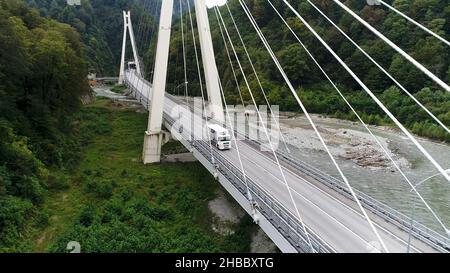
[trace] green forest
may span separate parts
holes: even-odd
[[[137,37],[144,38],[141,34],[145,29],[149,31],[154,24],[154,15],[145,11],[152,11],[146,3],[145,9],[143,0],[120,0],[115,1],[105,0],[82,0],[80,6],[75,5],[73,6],[67,4],[67,0],[25,0],[30,7],[34,7],[40,11],[41,16],[52,18],[60,22],[71,25],[80,35],[85,49],[89,70],[103,76],[112,76],[118,74],[119,58],[122,44],[123,24],[122,10],[131,10],[133,18],[139,18],[139,22],[136,22],[134,26]],[[149,40],[152,37],[148,36],[144,39]],[[144,41],[139,40],[138,44],[144,43]]]
[[[119,64],[123,27],[121,10],[131,10],[139,54],[144,61],[146,78],[151,79],[156,45],[157,24],[160,1],[140,0],[125,1],[81,0],[81,6],[68,6],[65,0],[47,0],[41,1],[27,0],[31,6],[39,8],[41,14],[69,24],[79,32],[85,49],[89,69],[100,75],[116,75]],[[309,112],[322,114],[343,119],[357,120],[353,113],[279,18],[267,1],[250,0],[246,2]],[[334,50],[393,113],[414,133],[438,140],[450,141],[450,136],[422,109],[327,21],[305,0],[289,1]],[[315,0],[315,4],[337,24],[399,82],[446,125],[450,125],[450,94],[442,90],[424,74],[331,1]],[[349,0],[345,3],[414,58],[446,82],[450,82],[450,51],[446,45],[396,14],[380,6],[370,6],[359,0]],[[281,0],[272,0],[273,4],[294,30],[360,115],[366,123],[379,125],[394,125],[388,117],[329,53]],[[228,2],[270,103],[279,105],[281,110],[301,111],[291,93],[239,4],[236,0]],[[191,29],[186,1],[181,1],[183,17],[180,13],[179,1],[174,1],[174,20],[171,39],[170,62],[167,85],[168,92],[177,94],[181,92],[180,86],[184,81],[184,73],[181,28],[183,24],[186,51],[188,91],[190,95],[201,96],[195,58]],[[386,1],[448,40],[450,35],[450,4],[444,0],[391,0]],[[242,104],[233,76],[214,9],[209,9],[209,17],[218,67],[228,104]],[[220,9],[258,104],[265,104],[264,99],[238,37],[227,9],[224,5]],[[245,105],[251,104],[251,98],[235,60],[233,61]],[[192,10],[193,26],[196,33],[195,14]],[[131,59],[131,49],[127,55]]]
[[[339,95],[274,11],[267,1],[250,0],[246,2],[308,111],[344,119],[356,120],[355,116]],[[421,108],[314,9],[307,1],[301,0],[289,1],[335,51],[401,122],[414,133],[439,140],[450,141],[450,135],[430,117]],[[316,1],[312,1],[351,37],[399,82],[447,126],[450,126],[450,94],[444,91],[399,54],[331,1]],[[354,0],[343,1],[377,29],[446,82],[450,83],[450,50],[444,43],[426,33],[400,16],[380,6],[367,6],[366,1]],[[331,78],[358,112],[366,123],[379,125],[392,125],[394,124],[343,68],[281,0],[272,0],[273,4],[294,30]],[[238,1],[228,1],[231,10],[270,103],[280,105],[281,110],[300,111],[299,107],[240,5]],[[183,22],[177,21],[173,27],[170,70],[168,84],[168,92],[181,92],[175,87],[184,82],[182,51],[181,23],[185,32],[189,89],[190,94],[200,95],[189,19],[185,16]],[[444,0],[396,0],[386,1],[448,40],[450,36],[450,3]],[[215,12],[209,9],[209,17],[218,67],[228,104],[242,104],[233,76]],[[227,8],[223,6],[220,10],[247,77],[258,104],[265,104],[264,99],[236,31]],[[234,66],[245,105],[252,104],[249,92],[236,62],[233,58]],[[151,53],[146,62],[152,63]]]
[[[70,169],[81,157],[81,145],[73,117],[81,108],[81,97],[89,94],[89,88],[86,81],[87,66],[83,47],[78,33],[69,26],[40,16],[38,11],[27,7],[21,1],[3,0],[0,3],[0,110],[0,249],[4,250],[15,243],[31,218],[38,223],[44,220],[37,207],[44,201],[47,189],[60,184],[60,178],[51,172],[52,168]]]
[[[69,252],[66,248],[69,241],[79,241],[83,252],[248,252],[252,233],[256,229],[247,215],[235,226],[233,235],[220,235],[210,229],[213,216],[208,207],[208,200],[214,199],[220,186],[200,163],[143,165],[140,160],[143,133],[147,122],[147,114],[111,104],[109,99],[93,100],[86,76],[95,60],[90,57],[101,48],[89,43],[100,22],[85,27],[92,29],[90,34],[83,33],[72,22],[78,22],[74,16],[70,24],[61,23],[49,16],[53,9],[45,11],[45,1],[35,1],[42,5],[37,10],[17,0],[0,0],[0,245],[0,252]],[[109,18],[119,14],[127,1],[117,1],[118,5],[104,18]],[[106,55],[98,64],[105,72],[114,58]],[[99,37],[104,42],[112,37]],[[51,7],[60,7],[53,0]],[[104,3],[105,10],[112,8]]]
[[[132,0],[81,0],[81,6],[68,6],[66,0],[0,0],[0,252],[25,251],[65,251],[65,243],[73,238],[82,241],[88,251],[248,251],[251,222],[245,217],[235,234],[228,236],[213,236],[205,220],[208,216],[204,201],[214,197],[214,187],[200,187],[201,183],[217,184],[199,164],[154,166],[143,176],[143,165],[134,160],[130,170],[122,168],[133,158],[139,157],[146,116],[127,110],[117,110],[101,100],[86,108],[81,101],[91,100],[91,92],[86,79],[88,72],[109,76],[117,76],[123,29],[122,10],[131,10],[140,53],[145,63],[146,78],[151,79],[155,46],[158,1]],[[350,120],[356,119],[346,105],[281,21],[266,1],[246,1],[309,112]],[[304,0],[290,1],[390,110],[414,133],[442,141],[450,142],[450,136],[327,22]],[[442,90],[418,70],[330,1],[314,0],[317,5],[337,23],[446,125],[450,127],[450,94]],[[379,6],[367,6],[363,0],[347,0],[346,4],[444,81],[450,83],[450,50],[443,43],[428,35],[399,16]],[[280,0],[272,1],[367,123],[381,125],[393,125],[382,111],[342,68]],[[271,104],[277,104],[285,111],[300,111],[297,104],[237,1],[231,0],[229,4]],[[176,7],[172,32],[167,92],[179,94],[177,87],[184,81],[181,23],[185,32],[189,94],[199,96],[200,91],[189,19],[183,4],[184,15],[180,21],[180,9]],[[445,0],[396,0],[388,2],[449,40],[450,36],[450,3]],[[214,10],[208,10],[218,66],[228,104],[241,104]],[[221,11],[258,103],[263,104],[264,100],[226,8],[221,6]],[[249,92],[235,64],[239,85],[246,105],[251,103]],[[106,165],[100,156],[110,149],[111,142],[119,148],[106,155],[117,160]],[[129,127],[129,119],[138,120],[135,127]],[[161,177],[170,173],[178,173],[164,181]],[[179,194],[173,194],[181,185],[187,185]]]

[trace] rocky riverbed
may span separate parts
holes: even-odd
[[[386,152],[394,159],[398,166],[403,168],[411,165],[405,157],[395,153],[396,148],[391,143],[389,139],[381,136],[376,136],[377,140],[368,133],[349,128],[329,128],[321,126],[317,128],[333,155],[350,160],[360,166],[374,169],[378,168],[387,169],[394,171],[395,167],[391,160],[386,156]],[[319,138],[311,126],[305,123],[306,119],[302,116],[289,114],[283,114],[280,116],[281,130],[286,141],[300,149],[307,149],[317,151],[325,152],[325,149]],[[336,124],[340,124],[354,125],[353,123],[335,119],[325,118],[314,115],[314,120],[321,122],[327,121]]]
[[[381,147],[360,123],[349,121],[312,115],[313,119],[331,152],[345,175],[353,187],[410,216],[412,208],[412,201],[415,195],[411,193],[411,187],[389,159]],[[385,149],[413,184],[426,180],[418,189],[423,197],[446,225],[450,225],[450,185],[442,175],[437,175],[438,171],[430,162],[400,130],[391,127],[377,126],[368,126]],[[326,152],[323,146],[304,115],[298,113],[280,112],[279,119],[281,130],[290,150],[292,156],[309,164],[341,180],[342,179]],[[438,142],[416,136],[416,138],[422,145],[444,169],[450,169],[450,144]],[[417,202],[414,217],[422,223],[433,228],[439,232],[443,232],[442,228],[422,202]],[[284,145],[280,144],[278,149],[285,150]]]

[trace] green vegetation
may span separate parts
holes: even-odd
[[[81,0],[81,6],[71,6],[67,4],[67,0],[25,0],[30,6],[39,9],[42,16],[49,17],[59,21],[70,25],[80,33],[82,42],[86,52],[89,70],[96,72],[99,75],[111,76],[116,74],[118,70],[122,43],[123,27],[123,21],[122,10],[131,10],[138,45],[144,44],[144,35],[140,34],[146,24],[148,30],[154,23],[154,19],[144,7],[142,0],[115,1],[107,0]],[[150,36],[145,36],[146,40],[150,39]]]
[[[73,115],[81,106],[80,98],[89,92],[86,80],[86,68],[83,52],[78,34],[70,26],[40,17],[36,10],[29,9],[19,1],[1,0],[0,7],[0,159],[0,251],[12,251],[24,249],[20,239],[31,226],[43,226],[47,221],[46,212],[39,209],[49,192],[56,188],[64,187],[64,177],[51,169],[70,169],[78,162],[81,155],[81,147],[78,128],[73,121]]]
[[[104,100],[83,110],[80,115],[81,123],[86,130],[92,132],[91,142],[78,169],[71,176],[73,190],[79,203],[76,215],[67,220],[69,225],[62,233],[47,242],[50,251],[63,252],[68,241],[79,241],[83,252],[173,252],[248,251],[251,226],[230,236],[222,236],[214,234],[211,229],[211,217],[206,202],[213,198],[219,185],[199,163],[179,164],[144,165],[139,161],[142,147],[142,133],[146,125],[146,115],[130,110],[111,110],[107,108],[109,101]],[[241,236],[246,238],[233,244],[227,244]],[[69,207],[74,204],[64,203]]]
[[[428,116],[425,111],[418,107],[410,97],[402,95],[400,91],[395,87],[391,87],[378,95],[378,98],[383,101],[388,108],[394,111],[398,119],[402,121],[413,133],[434,139],[450,142],[450,136],[444,129],[434,122],[430,121]],[[300,90],[298,93],[306,107],[313,113],[321,113],[326,114],[332,117],[357,121],[356,117],[353,113],[348,111],[347,106],[338,93],[330,93],[317,88],[316,91],[306,90]],[[363,109],[363,111],[358,111],[361,117],[367,124],[382,125],[392,125],[392,121],[385,115],[380,113],[379,109],[375,102],[360,92],[348,92],[346,95],[347,100],[357,109]],[[445,124],[450,125],[450,94],[440,90],[432,91],[428,88],[424,88],[415,94],[415,97],[423,103],[431,111],[436,114],[441,121]],[[291,106],[286,106],[287,109],[294,110],[295,108]]]
[[[162,146],[162,154],[167,155],[171,154],[184,153],[189,151],[181,144],[181,142],[175,140],[171,140]]]
[[[153,67],[156,40],[154,31],[158,4],[149,6],[147,0],[113,1],[101,0],[81,1],[81,6],[68,6],[65,0],[26,0],[33,6],[39,8],[42,14],[69,24],[79,31],[87,54],[90,69],[100,74],[116,74],[122,41],[122,10],[131,10],[139,49],[147,68]],[[247,0],[248,5],[271,45],[297,91],[310,112],[348,119],[354,119],[353,114],[275,13],[267,1]],[[291,4],[301,13],[363,81],[413,133],[439,140],[450,141],[450,136],[404,93],[395,87],[393,82],[368,60],[310,5],[305,0],[292,0]],[[448,126],[450,126],[450,94],[444,92],[426,76],[353,19],[340,8],[331,2],[322,0],[313,2],[329,16],[351,37]],[[345,3],[417,60],[446,82],[450,82],[450,54],[445,45],[399,16],[380,6],[368,6],[365,1],[350,0]],[[333,80],[367,123],[382,125],[394,125],[384,113],[326,50],[286,6],[281,0],[271,0]],[[230,8],[236,19],[242,35],[271,104],[279,104],[281,110],[300,111],[297,103],[236,0],[229,0]],[[450,6],[446,0],[386,0],[391,4],[446,38],[450,40]],[[209,10],[210,21],[217,61],[228,104],[241,104],[214,10]],[[171,42],[169,75],[167,91],[178,94],[185,92],[179,87],[184,81],[180,20],[174,22]],[[221,11],[258,104],[265,104],[256,79],[245,56],[226,7],[222,7]],[[188,89],[189,95],[200,95],[192,38],[189,31],[185,35],[187,59]],[[235,66],[245,105],[251,104],[250,96],[242,76]],[[185,31],[190,29],[188,16],[184,16]],[[147,78],[151,77],[152,69],[146,69]],[[175,5],[175,17],[179,14],[178,5]],[[186,12],[187,8],[185,3],[182,9]]]
[[[44,251],[65,252],[68,241],[80,241],[83,252],[217,252],[232,252],[249,251],[250,234],[255,227],[247,216],[234,234],[226,236],[215,234],[211,228],[212,217],[207,206],[208,200],[214,198],[219,185],[199,163],[177,164],[167,164],[144,166],[140,161],[143,134],[147,116],[131,110],[125,110],[106,99],[98,99],[95,104],[82,107],[81,98],[90,93],[86,77],[88,69],[85,59],[85,47],[76,31],[70,26],[40,16],[38,12],[15,0],[0,0],[0,212],[0,252],[40,252]],[[163,150],[172,151],[181,149],[178,144],[172,142]],[[118,86],[115,91],[120,92],[124,87]],[[52,1],[52,6],[57,7],[58,2]]]
[[[123,94],[124,92],[127,88],[125,85],[114,85],[110,90],[113,92],[120,94]]]
[[[224,236],[214,233],[211,228],[212,217],[207,206],[209,200],[214,198],[219,185],[207,171],[198,163],[143,165],[140,160],[142,145],[142,133],[146,125],[146,115],[137,113],[133,110],[119,109],[108,100],[103,99],[82,109],[76,116],[82,136],[84,149],[82,162],[70,172],[60,173],[58,178],[53,179],[51,191],[45,197],[38,209],[43,212],[30,223],[18,216],[31,212],[32,205],[9,201],[10,210],[15,211],[9,218],[15,220],[14,224],[22,224],[27,232],[8,242],[3,242],[1,251],[15,250],[65,252],[68,241],[79,241],[83,252],[242,252],[249,251],[251,233],[255,227],[248,216],[244,218],[233,235]],[[9,245],[20,246],[12,248],[4,247]]]
[[[277,15],[267,1],[247,0],[246,2],[309,112],[323,114],[346,119],[355,119],[351,111]],[[289,1],[362,80],[399,119],[405,125],[416,134],[440,140],[450,141],[450,136],[404,93],[393,86],[393,82],[374,65],[356,48],[351,44],[309,4],[303,0]],[[450,127],[450,94],[442,90],[426,76],[398,54],[382,41],[378,39],[332,1],[316,1],[316,4],[351,37],[412,93],[446,125]],[[360,0],[349,0],[345,3],[417,60],[446,82],[450,82],[450,51],[443,43],[411,24],[401,17],[381,6],[371,6]],[[319,42],[312,34],[281,0],[271,0],[333,80],[367,123],[385,125],[393,124],[382,111]],[[298,105],[242,9],[238,1],[230,0],[229,4],[257,71],[270,103],[280,105],[280,110],[300,111]],[[450,5],[448,1],[432,0],[397,0],[386,1],[446,38],[450,40]],[[242,104],[233,76],[214,10],[210,10],[209,15],[217,62],[228,104]],[[183,70],[180,20],[174,23],[171,43],[169,77],[167,91],[175,93],[181,92],[176,86],[185,81]],[[227,7],[220,7],[221,12],[258,104],[265,104],[264,99],[233,25]],[[185,36],[186,43],[189,95],[200,95],[192,38],[189,30]],[[234,64],[245,105],[252,104],[249,92],[233,56]],[[153,54],[147,54],[145,59],[147,66],[153,62]],[[190,29],[189,22],[185,15],[185,31]]]

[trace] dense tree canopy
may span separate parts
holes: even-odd
[[[70,166],[71,162],[76,159],[78,150],[74,140],[68,136],[72,133],[72,114],[78,111],[81,105],[80,98],[89,91],[86,79],[87,69],[83,50],[78,33],[68,25],[59,23],[53,20],[42,18],[37,11],[27,7],[18,0],[0,0],[0,7],[0,205],[0,247],[7,246],[20,234],[26,220],[35,212],[32,205],[41,203],[50,179],[48,168],[52,166]]]
[[[348,107],[329,83],[303,48],[280,19],[267,1],[247,0],[246,2],[287,74],[309,111],[316,113],[324,113],[342,118],[355,119]],[[450,140],[450,136],[441,128],[382,72],[306,1],[302,0],[289,1],[357,75],[389,108],[393,113],[400,116],[400,120],[414,132],[423,135],[440,139]],[[448,126],[450,126],[450,93],[444,91],[429,78],[338,6],[331,1],[314,0],[313,2],[405,87]],[[446,45],[396,14],[381,6],[367,6],[366,1],[349,0],[344,2],[362,17],[413,57],[446,82],[450,82],[450,50]],[[333,80],[345,94],[351,103],[369,123],[386,124],[392,123],[377,105],[362,91],[359,85],[343,68],[281,0],[270,0]],[[299,107],[286,87],[284,81],[242,9],[238,1],[230,0],[229,5],[260,78],[272,104],[279,104],[283,110],[299,111]],[[448,1],[440,0],[396,0],[387,2],[423,24],[448,40],[450,39],[450,5]],[[240,100],[214,10],[210,9],[209,16],[219,71],[229,104],[241,104]],[[174,23],[173,29],[168,86],[168,92],[180,92],[174,88],[184,81],[183,72],[180,21]],[[221,12],[253,92],[259,103],[263,105],[264,99],[226,7],[220,7]],[[200,95],[189,21],[184,23],[186,43],[189,94]],[[252,103],[238,66],[231,52],[241,91],[247,105]],[[145,58],[149,65],[153,62],[152,53]]]
[[[31,6],[37,8],[43,17],[50,17],[61,22],[69,24],[79,32],[86,51],[90,71],[95,72],[100,75],[112,76],[117,74],[119,65],[120,52],[122,44],[123,24],[122,10],[131,10],[136,34],[140,33],[145,24],[148,31],[154,24],[154,16],[148,12],[153,12],[146,3],[144,8],[144,0],[118,0],[114,1],[106,0],[82,0],[80,6],[72,6],[67,4],[67,0],[25,0]],[[143,35],[137,35],[140,40],[138,44],[143,43]]]
[[[89,70],[105,75],[117,75],[123,28],[122,10],[131,10],[140,52],[145,62],[146,78],[151,78],[154,59],[156,26],[159,1],[137,0],[82,0],[80,6],[69,6],[65,0],[0,0],[0,251],[22,250],[19,239],[29,223],[44,224],[49,220],[39,209],[48,191],[65,185],[65,179],[53,170],[71,169],[80,159],[82,147],[91,133],[106,134],[112,129],[98,121],[99,114],[92,110],[80,115],[81,97],[90,91],[85,78]],[[61,237],[51,250],[63,252],[66,240],[79,235],[88,251],[219,251],[196,227],[175,226],[174,230],[163,233],[157,230],[158,226],[174,224],[184,212],[198,206],[189,206],[200,196],[178,190],[172,203],[176,204],[177,209],[165,209],[138,197],[123,196],[114,191],[115,185],[111,180],[93,178],[88,175],[83,180],[84,190],[98,199],[108,199],[99,210],[87,205],[77,218],[77,223]],[[356,119],[344,102],[320,72],[314,63],[280,20],[267,1],[245,0],[309,112],[326,114],[340,118]],[[413,133],[450,142],[450,136],[370,62],[310,5],[304,0],[289,1],[380,99]],[[450,126],[450,96],[395,51],[376,37],[331,1],[313,0],[339,26],[448,126]],[[450,82],[450,50],[445,45],[394,13],[380,6],[369,6],[362,0],[346,0],[346,4],[444,81]],[[372,124],[392,124],[376,104],[361,88],[280,0],[271,0],[365,121]],[[230,0],[229,4],[270,103],[280,105],[282,110],[299,111],[299,107],[252,27],[237,1]],[[181,22],[185,33],[189,95],[200,95],[199,83],[188,14],[179,20],[179,6],[176,5],[171,43],[167,91],[173,93],[183,92],[178,86],[184,81]],[[445,38],[450,39],[450,3],[445,0],[385,0]],[[251,103],[249,91],[235,62],[233,68],[229,65],[228,58],[214,11],[209,9],[210,21],[218,67],[228,104],[241,104],[241,99],[233,75],[234,68],[245,105]],[[256,99],[259,104],[264,102],[257,80],[245,55],[226,7],[220,7],[221,11]],[[149,195],[164,199],[168,192],[152,190]],[[97,121],[80,128],[79,119]],[[231,236],[227,245],[237,241]]]

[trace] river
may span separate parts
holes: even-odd
[[[338,164],[350,182],[351,186],[408,215],[412,215],[418,221],[439,232],[444,234],[442,227],[416,195],[410,192],[411,187],[385,155],[383,151],[363,126],[359,123],[331,118],[324,118],[317,115],[312,115],[314,121],[325,140]],[[280,112],[278,118],[283,137],[292,156],[301,160],[341,180],[342,179],[305,117],[301,114],[288,112]],[[378,126],[369,126],[371,130],[412,183],[415,184],[439,172],[400,130]],[[446,226],[450,226],[450,183],[440,174],[420,185],[417,189],[436,214]],[[450,145],[422,138],[416,136],[420,143],[444,169],[450,169]],[[125,99],[128,97],[118,95],[110,91],[108,87],[96,88],[97,95]],[[284,143],[279,143],[278,149],[286,151]]]
[[[314,115],[314,122],[318,125],[320,132],[324,134],[326,143],[330,145],[330,149],[352,186],[396,209],[408,215],[412,215],[412,205],[414,194],[410,192],[411,188],[407,182],[389,161],[379,146],[361,124],[353,122],[329,118],[324,118]],[[302,115],[284,112],[280,114],[279,122],[284,137],[292,155],[312,165],[341,180],[340,175],[314,133],[306,118]],[[439,172],[401,131],[385,127],[369,126],[373,133],[387,149],[409,179],[415,184]],[[418,190],[445,225],[450,227],[450,183],[440,174],[420,185]],[[450,168],[450,145],[416,137],[424,147],[444,169]],[[443,229],[421,201],[417,197],[416,208],[414,214],[415,219],[439,232],[444,233]],[[374,161],[368,164],[360,157],[369,157],[375,153]],[[371,154],[358,154],[362,148]],[[285,150],[285,146],[280,144],[279,149]],[[360,140],[355,142],[355,138]]]

